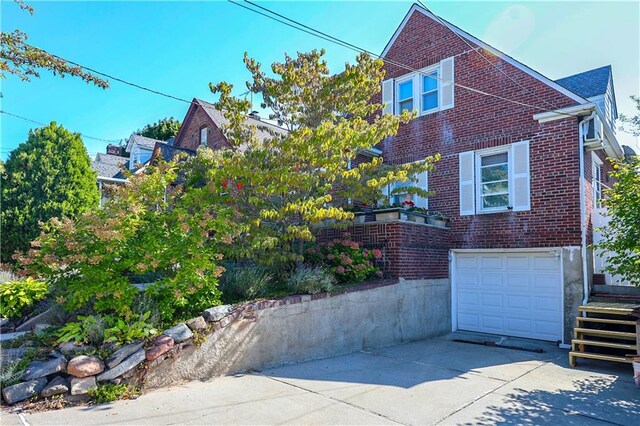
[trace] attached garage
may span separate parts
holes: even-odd
[[[453,253],[452,281],[453,323],[455,329],[551,341],[563,340],[563,285],[560,256],[548,249],[540,251],[512,251],[502,252],[461,250]]]

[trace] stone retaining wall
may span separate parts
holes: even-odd
[[[172,385],[180,381],[208,379],[217,376],[267,368],[285,364],[349,353],[360,350],[445,334],[451,330],[450,279],[405,280],[401,279],[368,284],[332,293],[286,297],[282,299],[256,302],[239,306],[232,310],[219,307],[204,315],[213,323],[213,329],[198,346],[193,338],[181,343],[146,365],[143,383],[145,388],[154,388]]]

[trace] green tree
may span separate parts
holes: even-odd
[[[229,124],[222,129],[233,148],[218,152],[202,152],[192,163],[203,161],[208,165],[203,168],[209,188],[224,188],[228,204],[232,205],[246,237],[246,244],[234,244],[235,256],[297,260],[298,267],[302,262],[305,242],[314,240],[313,226],[326,221],[345,221],[353,218],[353,213],[345,210],[348,199],[368,202],[383,198],[382,189],[395,182],[408,182],[419,172],[431,169],[438,156],[402,166],[384,165],[381,157],[359,164],[351,163],[359,152],[370,149],[386,138],[396,134],[399,124],[408,122],[413,115],[406,112],[399,116],[379,114],[383,106],[370,100],[379,93],[384,73],[383,62],[366,55],[358,55],[355,65],[346,64],[345,71],[332,75],[323,59],[324,50],[307,53],[298,53],[297,57],[285,56],[284,62],[271,65],[274,77],[267,76],[256,61],[245,55],[244,61],[253,78],[246,86],[254,93],[260,94],[264,101],[262,107],[272,111],[270,118],[282,124],[289,132],[280,132],[269,126],[249,127],[245,118],[252,105],[246,100],[231,96],[232,87],[229,83],[209,84],[212,92],[221,96],[215,107],[224,112]],[[406,190],[426,197],[426,191],[409,184]],[[257,138],[257,130],[270,136]]]
[[[0,78],[4,78],[9,73],[17,76],[24,81],[29,81],[33,77],[40,78],[40,70],[47,70],[62,77],[69,75],[81,78],[85,82],[93,84],[104,89],[109,88],[109,82],[90,72],[85,71],[81,66],[72,63],[60,57],[33,46],[27,43],[28,35],[17,29],[12,32],[0,32]],[[13,0],[20,8],[33,15],[34,8],[28,5],[22,0]]]
[[[610,254],[607,260],[607,271],[615,275],[619,275],[636,286],[640,286],[640,156],[633,156],[624,162],[618,161],[614,162],[614,170],[611,174],[614,180],[612,188],[607,191],[607,197],[602,201],[611,218],[607,226],[602,229],[603,239],[594,248],[598,251]]]
[[[96,184],[96,173],[91,168],[91,161],[79,134],[72,133],[52,121],[48,126],[30,131],[27,141],[18,146],[10,155],[5,165],[5,170],[1,178],[2,211],[0,218],[2,237],[1,257],[3,262],[9,261],[16,250],[28,249],[30,242],[39,235],[39,222],[44,222],[53,217],[69,216],[73,218],[83,212],[98,206],[99,194]]]
[[[165,141],[177,135],[181,125],[181,122],[172,117],[169,118],[165,118],[151,124],[147,124],[142,130],[138,130],[136,133],[143,136],[163,141]]]
[[[634,101],[636,108],[636,114],[630,117],[620,113],[620,120],[622,124],[619,129],[635,136],[640,136],[640,96],[633,96],[633,95],[629,97]]]

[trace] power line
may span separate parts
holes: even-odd
[[[479,50],[473,47],[471,43],[457,32],[450,28],[444,20],[424,4],[421,0],[417,0],[420,6],[433,15],[436,19],[439,22],[467,45],[471,49],[474,51],[491,66],[510,80],[518,86],[524,90],[553,108],[554,109],[558,108],[550,102],[545,99],[541,97],[518,82],[510,76],[503,70],[497,66],[492,62]],[[477,47],[481,48],[480,46]]]
[[[274,15],[270,16],[260,11],[238,3],[233,0],[226,0],[235,5],[278,22],[283,23],[278,17],[288,21],[285,25],[339,45],[361,53],[365,53],[377,58],[383,59],[387,63],[391,64],[409,71],[459,87],[472,92],[491,97],[523,106],[543,111],[547,111],[549,109],[538,106],[518,101],[487,92],[449,80],[443,78],[439,76],[434,76],[401,63],[388,58],[384,58],[380,55],[316,29],[263,6],[256,4],[249,0],[242,1]],[[554,110],[560,114],[568,116],[575,116],[575,114],[560,112],[554,106]]]
[[[46,126],[47,124],[25,117],[18,115],[14,114],[4,110],[0,110],[0,113],[29,122],[43,126]],[[84,138],[108,143],[115,142],[120,142],[122,139],[105,139],[87,135],[82,133],[76,132],[77,133]]]

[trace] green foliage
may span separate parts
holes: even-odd
[[[598,252],[602,251],[608,254],[606,270],[614,275],[618,275],[636,286],[640,286],[640,156],[635,156],[624,162],[614,160],[614,171],[610,174],[614,180],[612,188],[606,191],[606,196],[603,200],[603,205],[607,208],[607,212],[611,219],[606,227],[602,229],[603,239],[594,247]]]
[[[98,206],[99,194],[96,183],[96,172],[91,169],[91,161],[79,134],[70,132],[52,121],[48,126],[30,131],[27,141],[18,146],[10,155],[5,165],[5,171],[0,178],[1,182],[2,210],[0,217],[2,237],[1,258],[3,262],[9,261],[16,250],[24,251],[29,248],[30,242],[40,234],[39,222],[44,222],[53,217],[67,216],[72,218]]]
[[[153,325],[147,322],[150,315],[150,311],[140,316],[136,320],[129,322],[124,321],[123,319],[110,317],[105,319],[110,326],[104,332],[105,341],[121,344],[127,344],[137,340],[146,340],[159,332],[153,327]]]
[[[96,403],[106,403],[121,399],[134,399],[140,396],[141,392],[133,386],[124,384],[107,384],[99,386],[95,389],[89,391],[89,394]]]
[[[621,113],[619,118],[622,123],[620,130],[624,131],[633,135],[634,136],[640,136],[640,96],[633,96],[629,96],[635,104],[636,108],[636,114],[632,116],[627,116]]]
[[[273,281],[273,277],[269,270],[261,266],[252,265],[250,266],[237,266],[229,268],[222,276],[220,282],[220,288],[224,299],[227,303],[252,299],[260,295],[265,293]]]
[[[224,112],[229,124],[223,129],[232,148],[218,152],[203,152],[191,161],[196,169],[201,168],[204,184],[213,191],[223,188],[226,203],[233,207],[237,223],[242,224],[244,235],[227,252],[227,257],[259,259],[263,262],[296,261],[300,267],[304,252],[304,242],[314,240],[312,227],[328,219],[343,221],[353,219],[353,213],[342,208],[348,198],[365,201],[382,199],[383,189],[396,182],[409,182],[413,176],[425,170],[431,170],[438,156],[399,166],[383,165],[382,157],[355,165],[351,162],[359,152],[370,149],[386,138],[395,134],[400,124],[408,122],[412,116],[408,111],[399,116],[380,113],[382,105],[370,102],[380,91],[381,82],[384,77],[383,63],[366,55],[358,55],[355,65],[347,64],[344,72],[331,73],[323,59],[324,51],[314,51],[307,53],[298,53],[297,57],[285,56],[284,62],[271,65],[274,77],[267,76],[256,61],[245,55],[244,63],[252,76],[248,89],[264,98],[263,107],[273,111],[269,118],[280,122],[289,132],[284,132],[267,125],[255,127],[247,124],[246,115],[252,107],[249,100],[231,97],[233,86],[225,82],[210,86],[213,93],[221,95],[215,107]],[[411,192],[427,195],[424,190],[412,187]]]
[[[59,342],[68,342],[73,341],[76,343],[90,344],[91,345],[98,346],[104,342],[105,336],[105,322],[102,318],[91,316],[78,316],[78,321],[74,322],[69,322],[60,328],[57,333]]]
[[[3,284],[0,284],[0,317],[9,318],[14,318],[21,317],[27,313],[27,309],[45,298],[49,293],[48,285],[44,282],[38,281],[28,276],[28,278]]]
[[[305,266],[297,268],[286,280],[286,285],[287,289],[295,294],[314,294],[322,292],[332,291],[335,287],[336,281],[335,277],[325,268],[317,266]]]
[[[28,365],[35,360],[35,351],[28,351],[21,359],[10,362],[3,361],[0,365],[0,389],[16,384],[20,382]]]
[[[29,81],[33,77],[39,78],[41,70],[47,70],[62,77],[69,75],[78,77],[103,89],[109,88],[109,82],[88,71],[79,66],[71,64],[64,59],[32,46],[27,43],[28,35],[22,31],[16,29],[12,32],[0,32],[0,39],[2,48],[0,52],[0,79],[5,78],[7,74],[14,74],[23,81]],[[33,16],[34,8],[21,0],[14,0],[20,9],[27,11]]]
[[[152,124],[148,124],[142,129],[137,131],[136,133],[143,136],[163,141],[165,141],[177,135],[181,125],[181,122],[172,117],[162,119]]]
[[[8,265],[1,265],[0,263],[0,284],[3,284],[18,280],[18,276],[11,271],[7,266]],[[7,269],[4,268],[6,267]]]
[[[102,318],[89,316],[78,316],[78,321],[74,322],[70,322],[66,324],[58,330],[57,334],[59,342],[66,342],[73,341],[76,343],[88,344],[98,346],[105,342],[111,342],[121,344],[126,344],[136,340],[144,340],[158,333],[153,325],[148,322],[150,316],[150,312],[146,312],[134,320],[128,321],[112,316],[106,316]]]
[[[119,316],[127,320],[135,318],[131,307],[139,291],[128,281],[128,276],[153,273],[162,278],[147,289],[147,293],[158,305],[159,314],[162,320],[171,323],[220,303],[216,280],[224,270],[216,264],[222,259],[221,245],[232,244],[234,228],[228,223],[229,209],[217,202],[216,195],[202,187],[175,185],[179,171],[174,163],[161,163],[156,166],[146,168],[145,172],[130,176],[128,184],[111,188],[113,197],[103,208],[83,214],[76,222],[69,219],[52,220],[43,227],[44,233],[33,243],[38,250],[33,249],[19,261],[29,272],[43,276],[50,282],[58,301],[72,311],[86,307],[99,314]]]
[[[382,252],[378,249],[369,250],[365,248],[361,248],[358,242],[350,240],[346,234],[343,238],[337,238],[332,241],[307,250],[307,258],[312,262],[325,265],[331,269],[339,283],[359,283],[374,275],[381,276],[381,271],[374,266],[374,262],[382,257]]]

